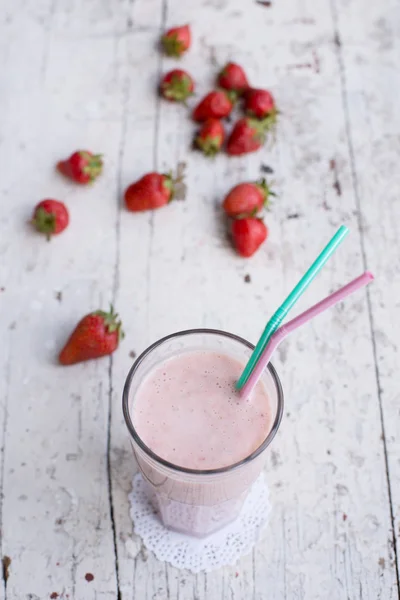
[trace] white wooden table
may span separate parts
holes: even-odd
[[[400,113],[399,109],[400,7],[397,1],[329,0],[273,0],[270,7],[248,0],[82,0],[2,0],[0,22],[0,133],[1,255],[0,504],[1,555],[12,560],[0,583],[0,599],[235,600],[393,600],[399,598],[400,459],[399,376]],[[302,300],[300,310],[368,268],[377,275],[376,283],[286,341],[274,361],[285,387],[285,418],[270,453],[266,469],[275,509],[264,540],[235,567],[195,576],[159,562],[140,545],[129,517],[128,495],[135,469],[121,413],[121,391],[132,357],[156,339],[175,330],[201,326],[223,328],[255,341],[267,318],[341,223],[351,227],[351,233]],[[196,77],[199,95],[211,87],[214,73],[230,58],[242,62],[255,85],[268,86],[275,94],[282,113],[276,144],[248,158],[208,160],[189,150],[193,127],[183,107],[160,102],[154,93],[161,72],[177,64],[159,55],[155,45],[164,27],[187,22],[193,25],[194,47],[180,63]],[[260,252],[249,261],[236,257],[226,241],[220,208],[222,196],[235,182],[259,178],[261,165],[272,166],[278,197],[267,219],[271,237]],[[113,301],[124,320],[126,339],[113,357],[65,369],[57,365],[55,355],[80,316]],[[187,163],[188,198],[158,212],[134,215],[120,209],[123,187],[149,170],[173,168],[181,160]],[[53,165],[78,147],[104,153],[106,166],[102,178],[88,190],[62,180]],[[65,200],[71,212],[71,228],[48,244],[26,225],[34,204],[45,196]]]

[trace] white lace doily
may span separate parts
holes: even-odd
[[[268,521],[271,508],[268,489],[263,473],[258,477],[251,489],[238,518],[232,523],[205,538],[200,539],[166,529],[162,524],[148,498],[142,477],[140,473],[134,477],[132,491],[130,495],[131,511],[131,516],[134,523],[135,531],[142,539],[146,547],[153,552],[159,560],[168,562],[175,567],[182,569],[187,569],[195,573],[202,571],[207,572],[225,565],[232,565],[243,555],[247,554],[258,540],[262,530]]]

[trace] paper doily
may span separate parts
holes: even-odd
[[[130,514],[134,524],[135,531],[142,539],[146,547],[154,553],[159,560],[168,562],[176,568],[187,569],[195,573],[202,571],[208,572],[225,565],[232,565],[242,556],[248,553],[260,537],[261,533],[269,518],[271,507],[269,500],[269,491],[263,474],[260,475],[253,485],[236,520],[219,531],[201,539],[193,537],[166,529],[159,519],[147,495],[145,485],[142,477],[139,472],[134,478],[132,491],[129,497],[131,506]]]

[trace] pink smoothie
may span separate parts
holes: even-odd
[[[137,432],[147,446],[160,457],[178,466],[195,469],[210,469],[226,467],[242,460],[254,452],[266,438],[271,428],[273,416],[268,396],[264,386],[260,381],[249,400],[240,399],[234,385],[244,368],[243,364],[229,355],[203,351],[191,351],[171,358],[155,367],[142,382],[136,394],[132,418]]]

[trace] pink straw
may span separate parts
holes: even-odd
[[[268,344],[259,359],[252,373],[240,392],[241,398],[248,398],[268,364],[273,353],[282,340],[296,329],[331,307],[364,286],[371,282],[374,278],[370,272],[366,272],[355,279],[348,284],[338,290],[296,317],[285,325],[281,327],[272,335]]]

